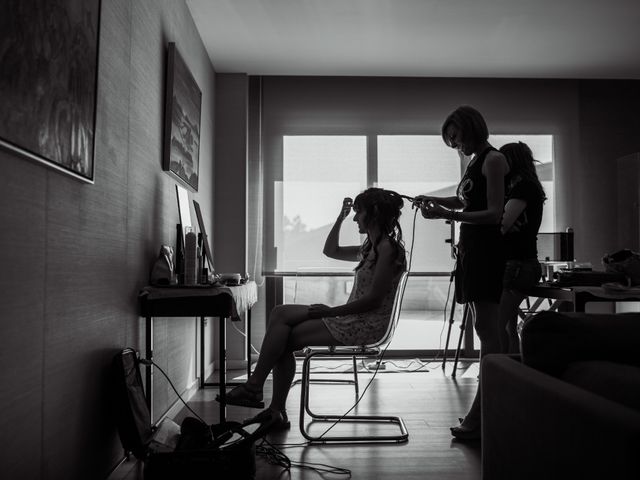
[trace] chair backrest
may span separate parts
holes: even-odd
[[[400,317],[401,307],[405,289],[409,274],[409,271],[403,271],[401,275],[396,289],[389,323],[385,334],[377,342],[364,346],[367,348],[381,347],[389,343],[392,339]]]

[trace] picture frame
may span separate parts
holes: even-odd
[[[201,109],[202,93],[184,60],[178,51],[174,42],[169,42],[167,52],[166,89],[165,94],[165,114],[163,160],[163,169],[194,191],[198,191],[200,136]]]
[[[209,242],[200,205],[196,200],[193,200],[193,203],[197,218],[199,228],[199,232],[201,233],[204,250],[204,255],[208,262],[209,266],[210,272],[214,273],[214,267],[212,251]]]
[[[0,70],[11,74],[0,76],[0,144],[2,148],[88,183],[94,183],[95,165],[95,135],[98,80],[98,55],[101,0],[58,0],[47,11],[46,16],[30,2],[7,2],[2,15],[13,20],[5,23],[5,30],[0,38]]]

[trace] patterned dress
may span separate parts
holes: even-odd
[[[393,279],[392,288],[388,291],[379,307],[366,312],[334,317],[326,317],[322,319],[327,328],[332,336],[344,345],[367,345],[378,341],[385,333],[389,324],[396,290],[402,271],[400,270]],[[374,255],[370,255],[361,267],[355,273],[354,286],[346,303],[350,303],[362,297],[371,287],[376,262],[370,258]]]

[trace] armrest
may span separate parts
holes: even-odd
[[[599,479],[604,478],[629,479],[637,477],[635,455],[640,449],[640,413],[529,367],[506,355],[493,354],[484,357],[481,368],[482,430],[482,461],[483,479],[541,479],[562,478]]]

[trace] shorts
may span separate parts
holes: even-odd
[[[530,259],[528,260],[509,260],[506,262],[503,279],[503,287],[505,290],[526,291],[538,283],[542,275],[542,267],[537,259]]]
[[[472,245],[471,248],[466,248],[462,245],[458,245],[455,274],[456,301],[461,304],[472,302],[484,302],[499,303],[502,292],[502,282],[504,270],[504,261],[501,251],[494,249],[492,245]]]

